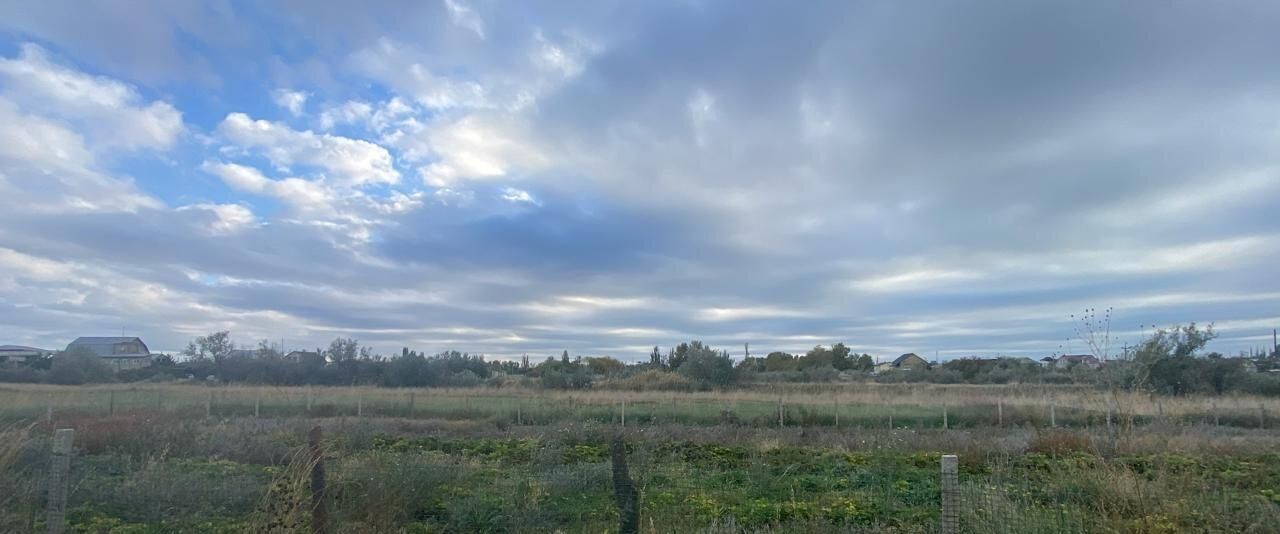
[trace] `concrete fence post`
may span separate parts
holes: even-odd
[[[778,412],[779,424],[780,428],[785,427],[785,407],[783,401],[781,397],[779,397],[778,402]]]
[[[997,421],[999,427],[1003,427],[1003,406],[1002,399],[997,400]]]
[[[619,513],[619,534],[639,534],[639,495],[632,480],[629,475],[626,459],[625,443],[621,435],[617,435],[613,439],[610,446],[614,494]]]
[[[316,534],[324,534],[328,532],[327,511],[324,498],[326,490],[326,482],[322,443],[322,429],[318,426],[314,426],[310,431],[308,436],[310,472],[311,511],[311,533]]]
[[[626,421],[626,399],[624,398],[621,402],[621,426],[625,429]]]
[[[51,534],[62,534],[65,530],[65,512],[68,489],[69,470],[74,436],[74,429],[57,429],[54,434],[51,463],[47,481],[48,487],[48,493],[46,531]]]
[[[957,534],[959,530],[959,520],[960,494],[958,478],[958,457],[954,455],[942,455],[941,460],[941,500],[942,504],[941,519],[941,534]]]
[[[1050,426],[1056,428],[1056,399],[1051,401],[1049,413],[1050,417]]]
[[[948,431],[949,427],[948,408],[944,405],[942,410],[943,420],[943,429]]]

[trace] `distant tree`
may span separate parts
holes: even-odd
[[[875,366],[874,360],[870,354],[865,353],[857,357],[852,368],[859,371],[872,371]]]
[[[795,359],[791,354],[778,351],[769,353],[765,358],[764,363],[765,370],[770,372],[794,370],[796,366]]]
[[[112,381],[114,373],[108,364],[89,349],[80,346],[72,350],[60,353],[54,356],[51,368],[48,375],[48,380],[54,384],[75,385]]]
[[[562,365],[568,365],[571,363],[569,354],[567,350],[567,349],[562,352],[561,361]]]
[[[736,381],[736,375],[732,359],[727,352],[718,352],[698,341],[693,341],[686,344],[682,342],[681,346],[685,347],[684,360],[678,369],[679,373],[699,382],[705,385],[714,386],[723,386],[728,385]]]
[[[228,356],[235,347],[230,339],[229,331],[218,331],[205,336],[199,336],[190,341],[182,353],[190,358],[199,360],[208,359],[220,361]]]
[[[329,348],[325,353],[331,361],[338,362],[353,360],[360,354],[360,347],[358,341],[352,338],[348,338],[338,337],[331,342]]]
[[[264,339],[259,341],[257,348],[254,354],[256,358],[273,360],[282,358],[283,354],[281,350],[278,346],[272,345],[269,341]]]
[[[650,355],[650,365],[659,368],[664,367],[664,362],[658,346],[654,346]]]
[[[620,372],[626,368],[626,365],[620,361],[609,357],[589,357],[584,359],[585,365],[592,374],[599,375],[609,375]]]
[[[854,368],[854,361],[850,356],[852,352],[851,349],[842,343],[836,343],[830,348],[831,358],[831,365],[836,369],[842,371]]]

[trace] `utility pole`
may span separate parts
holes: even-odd
[[[1273,329],[1273,348],[1272,355],[1277,355],[1277,353],[1280,353],[1280,344],[1277,343],[1277,329]]]

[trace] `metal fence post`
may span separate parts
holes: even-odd
[[[942,503],[941,520],[941,534],[957,534],[959,530],[959,513],[960,501],[958,477],[958,459],[956,455],[942,455],[941,460],[941,499]]]
[[[633,482],[629,476],[626,460],[625,443],[621,435],[616,435],[612,441],[610,446],[614,492],[619,514],[619,534],[637,534],[639,530],[639,496]]]
[[[57,429],[54,435],[50,471],[48,477],[48,499],[47,508],[46,531],[51,534],[62,534],[65,530],[65,512],[68,487],[69,470],[74,436],[74,429]]]

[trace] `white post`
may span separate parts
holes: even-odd
[[[949,429],[948,411],[946,406],[944,404],[943,409],[943,429],[945,430]]]
[[[941,498],[942,502],[941,525],[941,533],[946,534],[957,534],[959,530],[959,513],[960,501],[958,477],[958,459],[956,455],[943,455],[941,459]]]
[[[1051,400],[1050,409],[1050,419],[1051,427],[1056,427],[1056,399]]]
[[[65,511],[68,486],[68,478],[74,433],[74,429],[57,429],[54,435],[51,464],[48,480],[48,494],[46,532],[53,534],[62,534],[65,530]]]
[[[621,402],[621,426],[625,429],[626,421],[626,399],[624,398]]]

